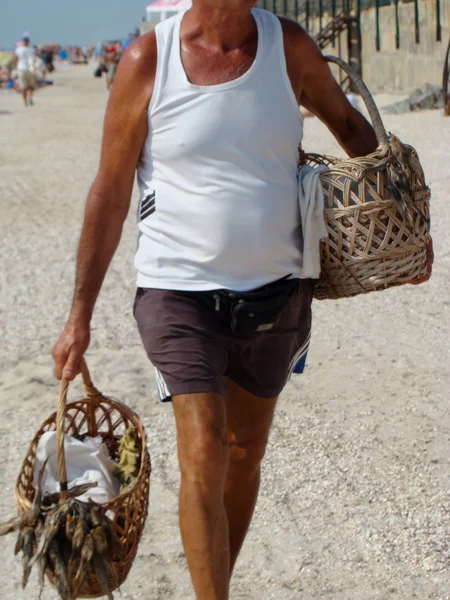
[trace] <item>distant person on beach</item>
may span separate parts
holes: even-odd
[[[197,600],[228,600],[230,578],[253,515],[260,482],[260,467],[266,448],[277,399],[293,371],[303,370],[311,332],[311,306],[315,280],[302,278],[302,246],[298,199],[298,148],[304,134],[299,104],[307,108],[325,123],[350,157],[368,155],[378,147],[373,127],[353,108],[333,77],[318,47],[299,24],[254,7],[257,0],[193,0],[193,8],[158,24],[155,30],[131,43],[120,62],[106,113],[100,167],[87,201],[78,253],[75,292],[69,319],[52,352],[57,378],[74,379],[90,341],[90,323],[99,291],[118,244],[129,209],[136,169],[141,196],[137,213],[139,235],[135,261],[138,287],[134,303],[134,313],[145,349],[154,366],[160,399],[172,402],[176,422],[181,480],[179,509],[182,540]]]
[[[99,61],[102,60],[102,59],[104,55],[104,49],[103,44],[102,42],[98,42],[95,47],[95,55],[96,57]]]
[[[52,48],[50,48],[44,47],[41,54],[41,57],[45,65],[46,69],[49,73],[53,72],[55,68],[53,63],[54,59],[54,53]]]
[[[36,85],[36,76],[32,69],[32,60],[35,56],[35,52],[34,48],[30,47],[30,41],[28,37],[24,36],[22,39],[22,44],[15,50],[16,58],[16,66],[18,74],[19,86],[25,105],[26,106],[33,105],[33,96]]]
[[[114,45],[112,45],[107,48],[104,59],[104,63],[106,68],[106,82],[107,90],[110,91],[114,82],[118,61],[119,63],[119,55]]]

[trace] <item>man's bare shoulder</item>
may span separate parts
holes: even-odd
[[[120,104],[127,103],[127,105],[140,106],[148,105],[153,92],[157,63],[157,49],[156,36],[154,32],[150,32],[132,42],[124,52],[119,62],[111,96],[112,100],[111,104],[117,109]]]
[[[119,63],[122,71],[127,70],[135,77],[141,78],[142,77],[149,78],[153,80],[156,72],[157,60],[157,50],[156,33],[152,31],[138,38],[131,43],[125,51]]]
[[[281,17],[278,17],[280,21],[283,33],[285,52],[288,58],[302,58],[300,57],[311,59],[321,59],[321,53],[317,45],[304,28],[293,20]]]
[[[281,24],[283,32],[285,39],[289,41],[293,41],[298,40],[307,35],[308,35],[306,31],[302,26],[291,19],[279,16],[278,18]]]

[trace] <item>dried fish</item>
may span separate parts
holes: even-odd
[[[91,560],[95,550],[95,547],[92,535],[88,534],[85,539],[81,552],[81,563],[87,564]]]
[[[75,577],[73,583],[73,597],[76,597],[83,584],[87,573],[87,569],[88,565],[92,559],[95,550],[94,543],[92,536],[88,534],[85,539],[81,551],[80,563]]]
[[[82,484],[73,487],[73,488],[69,489],[68,493],[70,498],[74,498],[81,495],[86,493],[88,491],[98,486],[98,482],[95,481],[90,483]]]
[[[91,535],[92,535],[97,553],[102,556],[107,554],[108,550],[108,543],[106,534],[104,530],[101,526],[97,526],[92,530]]]
[[[22,550],[23,546],[23,534],[24,530],[22,529],[19,533],[14,550],[14,554],[15,556]]]
[[[75,554],[73,552],[69,560],[68,565],[67,572],[68,580],[71,581],[76,573],[77,573],[80,566],[81,558],[80,553]]]
[[[34,528],[28,525],[23,531],[22,542],[22,548],[23,552],[22,559],[23,573],[22,586],[23,590],[26,587],[31,571],[30,561],[33,555],[33,548],[36,542],[36,538]]]
[[[22,523],[23,517],[24,516],[20,515],[0,525],[0,536],[3,536],[18,530],[21,527]]]
[[[40,556],[47,553],[50,544],[57,534],[61,526],[64,526],[65,520],[70,513],[72,507],[71,500],[68,500],[48,514],[45,523],[45,527],[41,536],[37,550],[30,564],[31,568]]]
[[[55,579],[56,588],[62,600],[71,600],[72,596],[69,587],[65,562],[64,562],[61,551],[57,542],[54,538],[48,547],[48,556]]]
[[[33,566],[37,563],[40,599],[45,583],[45,574],[47,570],[52,572],[60,600],[72,600],[77,597],[83,586],[89,573],[95,575],[99,585],[109,599],[113,599],[112,590],[118,587],[117,575],[112,559],[119,560],[123,558],[124,552],[120,539],[115,531],[113,522],[107,517],[103,508],[91,501],[85,503],[74,498],[78,495],[84,493],[98,484],[88,484],[74,487],[69,493],[72,497],[62,503],[59,497],[50,495],[43,497],[41,486],[45,463],[40,470],[34,498],[29,510],[23,515],[15,518],[0,526],[0,534],[4,535],[13,531],[20,531],[14,549],[15,555],[22,551],[23,578],[21,583],[25,589]],[[55,501],[58,505],[47,511],[42,509],[43,504]]]
[[[41,488],[43,475],[48,461],[48,459],[44,461],[41,467],[38,475],[37,486],[35,490],[35,494],[30,510],[27,514],[29,519],[33,522],[32,525],[34,525],[39,518],[41,513],[42,495],[42,490]]]
[[[109,584],[108,577],[105,565],[101,557],[95,554],[93,555],[92,561],[92,565],[93,571],[95,575],[100,586],[109,600],[113,600],[113,595],[110,588]]]
[[[100,506],[93,504],[90,511],[92,521],[95,526],[101,526],[107,538],[108,545],[111,549],[111,554],[118,560],[123,560],[124,556],[124,552],[122,544],[119,537],[115,531],[111,522],[105,514],[103,510]]]
[[[23,515],[19,515],[0,525],[0,536],[6,535],[15,531],[23,529],[28,526],[35,527],[41,513],[41,493],[40,488],[44,471],[47,461],[45,461],[40,470],[38,480],[37,488],[35,492],[35,496],[32,504],[29,510]],[[15,553],[19,552],[21,548],[19,540],[18,539],[15,549]]]
[[[68,498],[75,498],[98,486],[98,482],[91,482],[93,483],[81,484],[83,485],[76,486],[68,491]],[[60,500],[60,494],[61,493],[57,492],[52,494],[46,494],[41,502],[45,506],[51,506],[57,504]]]
[[[37,561],[38,570],[39,592],[39,597],[38,595],[39,600],[41,599],[42,594],[45,584],[45,572],[49,566],[48,562],[47,555],[40,557]]]
[[[67,517],[65,527],[65,533],[67,538],[69,542],[73,542],[72,541],[74,534],[78,521],[78,516],[76,515],[70,515],[70,513]]]
[[[87,568],[85,567],[80,571],[79,569],[79,576],[77,571],[77,575],[73,581],[72,586],[72,598],[77,598],[86,580],[87,576]]]
[[[73,535],[72,542],[72,550],[76,552],[81,550],[84,544],[85,539],[89,532],[89,526],[84,518],[80,516],[76,524]]]

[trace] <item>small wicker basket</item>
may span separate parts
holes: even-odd
[[[64,450],[64,435],[87,437],[102,436],[112,459],[117,460],[120,440],[128,426],[133,426],[138,434],[138,440],[142,449],[140,469],[137,479],[126,491],[101,507],[113,514],[113,526],[122,543],[125,559],[113,563],[115,574],[110,573],[108,578],[111,590],[117,589],[126,579],[136,554],[147,516],[151,467],[144,428],[136,414],[122,403],[104,396],[94,387],[86,364],[83,359],[82,374],[85,398],[66,404],[69,381],[62,379],[59,395],[57,412],[52,414],[41,426],[34,437],[29,447],[16,483],[15,496],[19,511],[22,515],[29,509],[35,493],[33,482],[37,446],[42,435],[48,431],[56,431],[57,439],[58,476],[62,491],[67,486],[67,480]],[[78,597],[84,598],[94,598],[104,596],[104,592],[98,583],[94,574],[90,570]],[[67,499],[67,492],[61,491],[61,501]],[[51,573],[47,572],[48,580],[53,584]]]
[[[387,135],[378,110],[367,88],[355,71],[339,58],[327,55],[326,60],[343,68],[356,84],[367,107],[376,133],[379,145],[376,152],[368,156],[350,159],[343,159],[300,152],[300,164],[325,165],[330,168],[320,176],[324,192],[325,206],[325,220],[329,236],[321,245],[321,275],[315,290],[315,297],[319,299],[334,299],[347,297],[400,285],[425,275],[427,268],[426,246],[430,239],[429,205],[430,195],[416,151],[412,147],[404,145],[393,135]]]

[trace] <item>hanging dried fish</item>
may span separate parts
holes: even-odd
[[[109,600],[113,600],[113,595],[110,588],[108,580],[107,571],[104,563],[102,559],[99,555],[94,555],[92,559],[92,565],[93,571],[102,589]]]
[[[69,514],[67,517],[65,527],[65,533],[66,537],[69,542],[72,542],[74,533],[78,522],[78,518],[77,515],[73,515]]]
[[[123,560],[124,556],[124,552],[122,544],[119,537],[113,528],[112,523],[105,514],[102,508],[96,504],[92,504],[90,512],[93,525],[96,527],[100,526],[105,534],[107,539],[108,545],[111,550],[111,556],[116,558],[118,560]]]
[[[90,533],[85,538],[81,552],[80,563],[73,584],[73,596],[76,597],[83,584],[86,577],[87,573],[88,566],[91,561],[94,554],[95,548],[93,539]]]
[[[13,518],[6,522],[0,525],[0,536],[8,535],[8,534],[18,530],[21,526],[22,525],[23,517],[22,516],[18,516],[18,517]]]
[[[68,498],[75,498],[84,494],[90,490],[98,486],[98,482],[88,483],[79,485],[74,487],[68,491]],[[60,500],[60,495],[59,491],[54,493],[45,495],[42,500],[42,506],[51,506],[57,504]]]
[[[64,600],[71,600],[72,596],[69,586],[66,567],[60,548],[57,541],[53,539],[48,548],[48,557],[53,574],[55,578],[56,588],[61,599]]]
[[[22,560],[23,573],[22,586],[23,590],[26,587],[31,571],[30,561],[33,555],[33,548],[36,543],[36,537],[34,528],[30,526],[24,527],[22,538],[22,553],[23,551]]]
[[[100,556],[106,555],[108,551],[108,544],[107,537],[105,532],[101,526],[97,526],[92,530],[91,534],[93,538],[96,551]]]
[[[41,496],[41,484],[43,475],[47,462],[45,461],[40,470],[34,500],[29,510],[24,514],[13,518],[3,524],[0,525],[0,536],[6,535],[15,531],[24,529],[27,526],[35,527],[40,516]],[[21,542],[17,541],[16,548],[19,547],[18,552],[21,548]]]
[[[71,510],[73,500],[69,500],[57,507],[47,515],[45,522],[45,526],[39,541],[39,544],[36,552],[30,563],[31,568],[33,566],[40,556],[46,554],[52,541],[56,536],[60,528],[65,526],[65,521]]]
[[[33,501],[29,509],[24,515],[14,518],[0,526],[0,534],[4,535],[13,531],[19,532],[14,551],[15,555],[22,552],[22,562],[23,570],[22,587],[26,587],[33,566],[37,563],[40,599],[45,583],[45,575],[47,571],[52,574],[60,600],[74,600],[81,591],[89,573],[95,576],[99,585],[109,600],[113,600],[112,590],[118,587],[117,575],[112,560],[122,560],[124,552],[120,539],[115,531],[113,522],[107,517],[103,508],[92,501],[86,503],[75,498],[98,484],[85,484],[76,486],[69,491],[69,498],[61,503],[59,494],[43,496],[41,488],[42,479],[46,464],[41,467]],[[56,504],[52,509],[46,511],[45,506]],[[132,436],[128,440],[131,449],[133,442]]]
[[[85,518],[85,515],[78,515],[78,521],[75,527],[72,542],[72,552],[80,552],[84,544],[85,539],[89,533],[90,528]]]
[[[38,599],[40,600],[42,595],[43,590],[45,585],[45,574],[46,570],[50,567],[47,556],[43,556],[38,559],[37,563],[38,569],[39,594]]]

